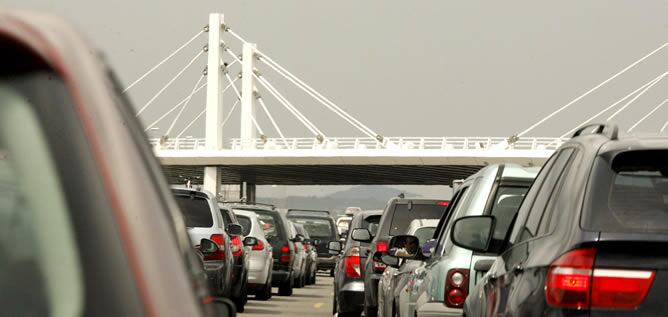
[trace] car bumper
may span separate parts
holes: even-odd
[[[344,284],[342,288],[338,290],[337,299],[338,306],[338,311],[343,313],[356,312],[362,312],[364,308],[364,282],[360,280],[360,281],[349,282]]]
[[[463,313],[463,309],[452,308],[446,307],[443,303],[439,302],[431,302],[425,304],[421,306],[417,312],[417,315],[421,317],[452,316],[462,317]]]
[[[268,280],[269,272],[268,268],[262,268],[258,270],[249,270],[248,275],[248,283],[251,284],[265,284]]]
[[[329,257],[318,257],[317,262],[317,266],[318,270],[327,270],[332,269],[335,267],[338,257],[339,256],[333,256]]]

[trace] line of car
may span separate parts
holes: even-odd
[[[578,129],[571,140],[563,144],[541,168],[504,164],[489,165],[460,183],[447,208],[436,221],[415,216],[399,231],[387,231],[383,225],[392,216],[393,204],[403,200],[393,199],[382,214],[360,212],[350,222],[350,235],[343,246],[340,242],[330,242],[329,249],[340,256],[335,282],[334,312],[345,316],[421,316],[660,316],[668,309],[662,296],[668,287],[668,255],[665,251],[668,244],[668,139],[658,137],[619,137],[616,125],[592,124]],[[368,264],[362,267],[355,257],[359,255]],[[372,228],[373,221],[380,224],[380,229]],[[413,216],[405,209],[406,219]]]

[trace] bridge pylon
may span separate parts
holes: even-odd
[[[209,23],[207,28],[208,36],[208,43],[207,48],[208,58],[206,74],[207,78],[207,86],[205,128],[205,145],[208,150],[221,150],[223,147],[223,134],[221,126],[223,119],[223,82],[225,67],[222,61],[222,55],[224,52],[222,45],[222,35],[225,31],[224,18],[223,14],[217,13],[211,13],[209,16]],[[214,166],[205,166],[203,184],[205,189],[217,195],[220,190],[221,178],[218,167]]]

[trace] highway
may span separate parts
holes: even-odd
[[[333,292],[332,283],[333,279],[327,275],[319,274],[316,285],[311,285],[298,289],[295,288],[292,296],[286,297],[277,295],[278,289],[274,288],[273,297],[267,301],[259,301],[250,296],[244,313],[239,314],[239,316],[250,317],[277,316],[299,316],[303,317],[320,316],[331,316],[332,310]]]

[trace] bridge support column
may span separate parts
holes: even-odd
[[[256,44],[248,43],[243,43],[242,68],[242,79],[240,132],[240,137],[243,149],[251,149],[255,147],[252,140],[256,139],[256,132],[253,121],[255,117],[255,109],[256,91],[254,74],[255,68],[254,69],[255,60]]]
[[[240,199],[245,198],[247,202],[251,203],[255,203],[256,201],[256,184],[253,183],[243,182],[240,185]]]
[[[223,87],[224,69],[221,63],[223,50],[221,46],[224,23],[223,15],[218,13],[209,14],[208,39],[207,88],[205,130],[205,138],[206,148],[210,150],[221,150],[223,147],[223,137],[221,124],[223,120]],[[217,167],[204,167],[204,188],[217,196],[220,190],[221,178]]]

